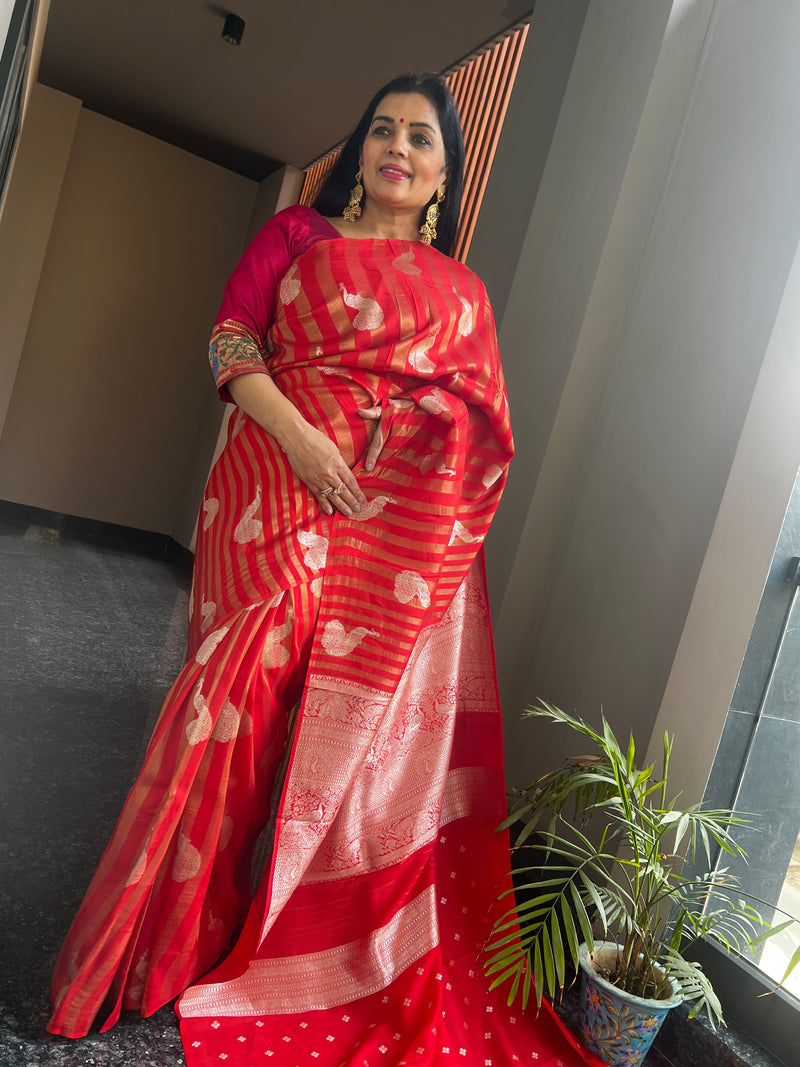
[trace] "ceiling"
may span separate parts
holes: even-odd
[[[531,12],[535,0],[283,0],[232,0],[230,9],[207,0],[51,0],[39,74],[40,82],[82,99],[84,106],[258,180],[285,162],[303,168],[349,134],[374,91],[396,74],[411,70],[444,70]],[[245,19],[246,28],[239,48],[221,39],[224,16],[230,11]]]

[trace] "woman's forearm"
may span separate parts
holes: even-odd
[[[334,442],[324,433],[307,421],[291,401],[286,398],[268,375],[257,373],[240,374],[226,383],[230,397],[245,413],[276,439],[294,471],[319,499],[321,509],[328,515],[335,509],[348,516],[359,511],[365,499],[356,480]]]
[[[284,449],[294,439],[305,434],[311,426],[289,399],[283,395],[269,375],[257,373],[249,373],[236,376],[227,383],[229,395],[237,406],[275,438]]]

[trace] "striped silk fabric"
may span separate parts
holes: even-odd
[[[482,285],[466,267],[417,242],[336,238],[313,239],[276,274],[272,293],[244,267],[232,280],[211,349],[220,389],[237,373],[268,373],[308,420],[332,437],[368,500],[354,516],[324,515],[274,439],[241,411],[231,419],[226,447],[211,475],[203,502],[191,603],[188,659],[164,706],[142,770],[59,958],[53,985],[56,1008],[50,1029],[71,1037],[85,1033],[105,1001],[109,1027],[124,1006],[148,1014],[176,996],[188,1066],[421,1067],[583,1063],[583,1057],[548,1011],[527,1021],[486,990],[480,955],[496,896],[508,886],[507,839],[491,832],[505,813],[500,726],[481,546],[500,497],[513,447],[490,307]],[[373,471],[362,464],[372,427],[357,410],[380,404],[385,444]]]

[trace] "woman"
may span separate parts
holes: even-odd
[[[492,901],[507,879],[506,843],[490,833],[504,815],[499,721],[480,547],[499,499],[512,447],[491,311],[480,281],[448,256],[458,220],[464,149],[453,100],[436,75],[399,77],[374,96],[314,209],[287,209],[257,234],[230,280],[212,337],[211,362],[221,394],[239,407],[203,500],[190,615],[188,662],[167,698],[143,767],[56,965],[52,1032],[80,1037],[105,1005],[107,1029],[127,1007],[149,1014],[176,996],[189,1067],[229,1062],[330,1067],[449,1063],[576,1062],[580,1059],[550,1017],[523,1028],[483,986],[480,954]]]

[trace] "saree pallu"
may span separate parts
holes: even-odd
[[[533,1024],[485,989],[480,956],[496,896],[508,887],[507,840],[491,832],[504,814],[500,726],[480,548],[501,492],[512,447],[489,304],[479,281],[464,267],[415,242],[335,240],[317,243],[294,262],[280,284],[273,325],[263,343],[275,382],[306,417],[332,437],[368,499],[360,514],[324,516],[272,438],[241,412],[231,421],[228,445],[212,473],[203,502],[190,613],[189,659],[165,704],[139,777],[59,959],[53,985],[56,1008],[50,1029],[73,1036],[85,1031],[106,1000],[110,1027],[124,1006],[147,1014],[185,990],[177,1007],[188,1067],[216,1064],[345,1067],[579,1063],[584,1057],[546,1010]],[[385,444],[373,472],[361,467],[371,428],[356,411],[381,404]],[[191,987],[226,951],[240,926],[233,948],[215,971]]]

